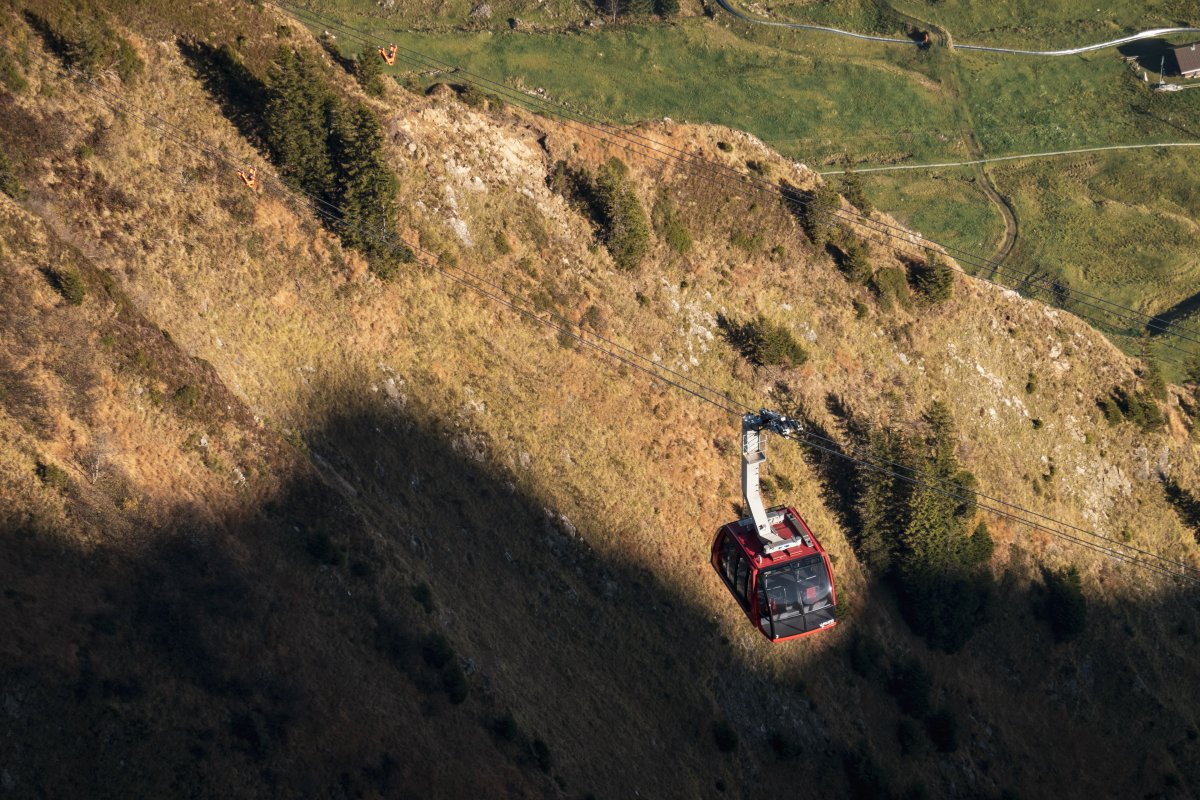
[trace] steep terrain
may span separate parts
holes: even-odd
[[[0,147],[20,188],[1,197],[0,489],[3,493],[0,787],[13,796],[394,796],[741,797],[821,785],[829,795],[1082,796],[1193,793],[1200,790],[1196,590],[990,516],[997,587],[990,620],[955,654],[930,649],[901,619],[892,589],[862,566],[837,464],[781,442],[770,453],[778,500],[798,506],[835,558],[843,624],[814,639],[773,646],[751,629],[706,561],[715,528],[739,514],[736,418],[602,356],[445,278],[424,254],[494,281],[544,316],[555,311],[740,401],[798,413],[846,447],[866,428],[922,434],[931,401],[944,401],[958,425],[954,451],[985,493],[1200,568],[1191,394],[1171,386],[1159,432],[1106,422],[1097,400],[1144,383],[1139,366],[1074,317],[958,275],[946,303],[925,305],[904,284],[876,291],[850,281],[782,202],[646,159],[567,126],[446,85],[420,96],[389,82],[372,98],[302,29],[268,7],[228,2],[178,2],[168,11],[115,2],[100,14],[143,64],[123,77],[103,61],[92,83],[64,73],[73,56],[23,7],[5,7],[2,32],[20,82],[0,91]],[[274,171],[245,88],[264,80],[280,46],[304,53],[338,97],[367,106],[380,122],[386,164],[399,177],[398,228],[419,255],[387,281],[301,202],[268,189]],[[583,204],[558,190],[556,163],[597,174],[615,156],[647,212],[668,197],[693,246],[672,247],[661,225],[639,270],[618,269]],[[661,122],[638,128],[640,135],[810,191],[820,178],[734,130]],[[1090,610],[1081,636],[1059,644],[1042,618],[1043,567],[1077,566]],[[787,328],[809,355],[800,366],[753,366],[723,331],[760,315]],[[872,268],[905,274],[894,252],[872,245]],[[249,191],[229,164],[258,165],[264,186]]]

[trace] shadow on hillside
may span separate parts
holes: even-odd
[[[31,10],[25,10],[22,15],[23,19],[41,38],[46,49],[69,68],[74,68],[77,55],[69,44],[55,29],[47,18]]]
[[[1041,744],[1039,764],[1018,766],[1005,758],[1029,753],[1002,730],[977,739],[992,724],[966,676],[943,680],[933,697],[959,733],[923,732],[935,709],[898,713],[895,674],[913,640],[898,629],[881,638],[871,632],[896,623],[871,597],[845,597],[854,614],[841,627],[814,639],[772,646],[757,637],[732,647],[716,622],[662,581],[684,572],[717,583],[704,561],[655,568],[602,557],[586,544],[590,520],[569,520],[519,488],[519,477],[486,462],[487,442],[460,427],[422,424],[416,417],[365,403],[348,405],[305,440],[327,480],[297,479],[270,501],[210,523],[204,509],[177,508],[169,520],[150,521],[137,544],[81,547],[58,538],[35,519],[11,519],[0,539],[0,618],[15,635],[3,653],[0,689],[11,717],[0,755],[18,793],[52,796],[414,796],[497,796],[544,796],[558,792],[544,772],[585,776],[567,795],[745,796],[818,783],[832,796],[870,797],[897,794],[915,779],[945,789],[937,774],[943,745],[991,771],[984,797],[1071,756]],[[1106,665],[1095,681],[1113,716],[1100,724],[1119,730],[1146,719],[1145,700],[1129,696],[1134,666],[1111,656],[1108,636],[1090,635],[1058,652],[1030,621],[1025,590],[1013,588],[1003,600],[1011,620],[955,658],[956,673],[995,672],[1055,719],[1069,720],[1077,695],[1037,697],[1048,673],[1094,657]],[[1197,635],[1194,594],[1133,608],[1093,609],[1093,630],[1160,617],[1182,637]],[[739,755],[721,754],[712,730],[715,722],[728,722]],[[815,651],[802,676],[786,666],[788,652]],[[1011,653],[1042,649],[1048,663],[1013,663]],[[1163,726],[1180,725],[1180,711],[1155,707],[1152,713]],[[830,719],[829,709],[858,709],[852,720]],[[897,724],[918,731],[917,740],[896,739]],[[1180,756],[1200,755],[1194,741],[1183,738]],[[731,598],[722,612],[746,625]]]
[[[242,135],[260,147],[265,140],[262,117],[268,94],[266,85],[246,67],[233,49],[227,44],[217,48],[199,40],[180,40],[178,45],[181,53],[209,94]]]
[[[1146,326],[1146,330],[1150,335],[1155,336],[1172,333],[1172,326],[1179,325],[1186,325],[1200,313],[1200,292],[1183,300],[1162,312],[1154,316]]]
[[[1192,531],[1198,543],[1200,543],[1200,497],[1184,488],[1172,479],[1163,479],[1164,494],[1179,516],[1182,523]]]
[[[1174,54],[1172,50],[1173,45],[1165,39],[1156,37],[1127,43],[1118,47],[1118,51],[1123,57],[1135,59],[1139,68],[1151,73],[1150,78],[1151,82],[1155,82],[1159,73],[1169,76],[1177,72],[1178,68]]]
[[[838,443],[839,437],[819,423],[808,409],[799,408],[793,415],[804,424],[805,431],[814,438],[819,447],[808,447],[805,451],[806,460],[814,468],[822,487],[821,496],[827,507],[834,511],[843,529],[854,535],[859,531],[861,524],[858,512],[859,480],[857,469],[842,445]],[[860,442],[864,433],[858,430],[849,407],[842,398],[830,394],[826,399],[827,410],[843,422],[855,441]]]
[[[301,478],[264,504],[210,522],[206,509],[178,507],[167,520],[147,523],[137,544],[81,546],[57,536],[36,519],[9,519],[0,530],[0,620],[17,635],[3,654],[0,693],[20,708],[0,755],[18,792],[48,796],[171,796],[187,785],[190,796],[394,796],[407,790],[451,796],[496,796],[502,785],[522,787],[514,796],[544,796],[554,793],[542,769],[578,761],[616,797],[657,785],[661,794],[704,795],[751,779],[739,762],[718,753],[711,730],[715,721],[728,721],[745,747],[764,748],[766,732],[814,752],[849,753],[846,745],[831,741],[822,715],[793,688],[781,689],[724,641],[719,626],[643,567],[598,557],[571,521],[519,490],[515,482],[477,458],[483,444],[462,431],[424,427],[408,416],[364,408],[344,410],[306,440],[329,482]],[[814,780],[841,782],[841,760],[794,768]],[[709,766],[651,780],[653,765],[671,757]],[[769,761],[757,779],[771,785],[784,767]],[[438,754],[476,752],[469,764]],[[678,567],[691,575],[707,565],[687,563]],[[590,742],[588,753],[572,752],[576,742]],[[75,502],[88,489],[66,493]]]
[[[333,38],[325,36],[319,36],[316,41],[333,62],[339,66],[347,75],[353,76],[358,73],[356,58],[344,56]],[[374,50],[369,45],[363,52],[365,57],[375,57]]]

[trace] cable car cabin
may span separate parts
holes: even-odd
[[[767,542],[759,536],[753,517],[725,525],[719,530],[712,546],[711,563],[752,622],[773,642],[810,635],[835,626],[836,595],[831,567],[827,554],[797,512],[791,508],[777,507],[765,512],[775,541]]]

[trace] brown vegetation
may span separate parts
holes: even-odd
[[[302,204],[248,191],[226,165],[141,125],[87,86],[68,79],[19,14],[4,23],[31,40],[26,93],[0,92],[13,123],[0,136],[28,198],[0,197],[3,350],[0,354],[0,570],[4,706],[16,734],[0,745],[6,774],[18,793],[231,796],[427,794],[469,796],[740,796],[822,784],[835,796],[878,786],[946,794],[971,784],[982,793],[1147,794],[1171,779],[1198,786],[1194,593],[991,518],[997,614],[953,657],[932,653],[899,617],[892,596],[866,573],[836,476],[782,442],[770,455],[779,500],[798,506],[836,560],[844,625],[801,645],[771,646],[749,628],[706,564],[708,539],[737,502],[736,420],[580,348],[560,348],[554,333],[414,263],[384,283]],[[864,304],[868,288],[849,284],[799,220],[776,199],[715,189],[707,176],[650,163],[541,117],[464,103],[454,92],[418,97],[390,84],[371,98],[317,44],[266,7],[188,0],[173,5],[112,3],[110,24],[141,53],[147,68],[131,85],[101,74],[102,85],[168,120],[176,133],[268,171],[263,153],[190,54],[234,49],[249,72],[264,77],[283,36],[336,90],[378,118],[383,157],[398,179],[396,226],[411,245],[619,342],[747,403],[800,412],[839,443],[877,427],[916,432],[929,400],[942,399],[959,426],[953,454],[985,492],[1197,565],[1195,534],[1174,511],[1195,494],[1197,465],[1178,393],[1161,402],[1169,424],[1161,432],[1105,423],[1096,398],[1139,381],[1133,364],[1073,316],[961,278],[935,311],[901,303],[906,266],[863,224],[872,269],[897,302]],[[546,184],[558,160],[595,173],[614,156],[628,164],[621,191],[653,208],[659,241],[636,273],[618,269],[584,214]],[[716,156],[728,140],[798,191],[817,192],[820,179],[732,130],[654,123],[640,133]],[[718,314],[780,330],[807,355],[787,369],[749,363],[718,335]],[[1036,616],[1043,568],[1077,568],[1087,622],[1069,643]],[[68,265],[86,291],[73,306],[46,276]],[[750,218],[762,246],[732,245]],[[1139,732],[1139,767],[1127,760],[1129,730]]]

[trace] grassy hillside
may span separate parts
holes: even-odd
[[[374,34],[517,91],[528,92],[598,118],[628,123],[661,117],[723,124],[748,130],[783,153],[813,166],[833,167],[846,157],[864,165],[953,161],[972,157],[962,133],[969,129],[983,157],[1086,147],[1196,139],[1186,120],[1195,116],[1200,93],[1153,94],[1137,76],[1153,62],[1154,43],[1129,51],[1142,60],[1136,70],[1108,51],[1077,58],[1050,60],[963,52],[920,52],[807,33],[695,18],[672,25],[636,23],[595,30],[536,29],[421,30],[422,15],[357,16],[352,3],[318,9],[348,14],[350,22]],[[1018,211],[1020,244],[1008,263],[1017,273],[1045,273],[1075,288],[1154,315],[1179,307],[1194,295],[1187,282],[1188,234],[1181,232],[1151,244],[1152,254],[1143,253],[1146,225],[1131,218],[1114,227],[1110,214],[1071,214],[1072,236],[1057,235],[1065,208],[1094,197],[1064,161],[1052,160],[1034,165],[987,167],[989,176]],[[1001,239],[1003,217],[979,186],[984,176],[970,168],[933,174],[904,173],[866,178],[866,188],[927,236],[990,259]],[[1135,215],[1174,220],[1185,229],[1195,224],[1194,213],[1170,198],[1186,191],[1195,169],[1186,154],[1163,158],[1153,152],[1099,156],[1121,180],[1108,190],[1137,201]],[[1074,239],[1104,242],[1105,271],[1123,285],[1120,290],[1074,263],[1088,251],[1067,244]],[[411,87],[424,87],[445,78],[434,68],[402,63],[389,71]],[[1042,209],[1022,194],[1016,173],[1036,173],[1037,193],[1061,210]],[[341,50],[351,55],[363,47],[353,32],[335,30]],[[1182,375],[1184,357],[1165,347],[1162,361],[1172,375]],[[1148,183],[1142,164],[1152,170],[1156,180]],[[1130,340],[1115,335],[1114,341],[1128,349]],[[822,13],[835,14],[837,6],[821,5]],[[584,62],[588,71],[566,66]]]
[[[5,629],[18,632],[2,648],[5,787],[18,796],[755,796],[818,783],[835,796],[982,794],[1184,794],[1197,788],[1196,594],[993,517],[995,610],[960,652],[932,650],[902,620],[892,588],[860,565],[852,483],[836,462],[775,442],[770,469],[776,500],[798,506],[835,558],[843,625],[814,639],[776,647],[750,628],[706,561],[713,531],[738,514],[736,419],[608,361],[412,262],[388,282],[293,195],[251,190],[198,144],[273,173],[243,93],[267,77],[281,44],[318,64],[317,81],[379,119],[383,159],[399,179],[398,226],[411,245],[514,291],[542,314],[555,311],[744,402],[797,412],[844,447],[882,426],[917,437],[931,400],[944,400],[959,426],[951,448],[988,493],[1198,566],[1193,399],[1176,386],[1162,403],[1163,430],[1105,421],[1097,399],[1144,385],[1137,365],[1072,316],[958,276],[944,305],[923,306],[889,251],[868,245],[875,289],[851,282],[779,201],[718,191],[703,177],[614,151],[556,122],[440,88],[426,95],[391,86],[372,98],[302,30],[268,9],[194,1],[159,10],[115,4],[108,22],[145,66],[127,82],[100,64],[98,88],[62,74],[63,60],[18,12],[3,19],[25,86],[0,95],[11,120],[0,141],[18,189],[0,198],[5,293],[0,438]],[[628,189],[657,224],[639,270],[617,268],[604,227],[554,180],[557,161],[594,175],[615,155],[628,161]],[[641,126],[639,133],[815,191],[818,177],[734,129],[665,123]],[[723,334],[719,320],[761,316],[789,333],[808,354],[802,365],[753,366]],[[1086,625],[1057,642],[1045,568],[1077,567],[1088,606]],[[666,233],[664,196],[692,245]]]

